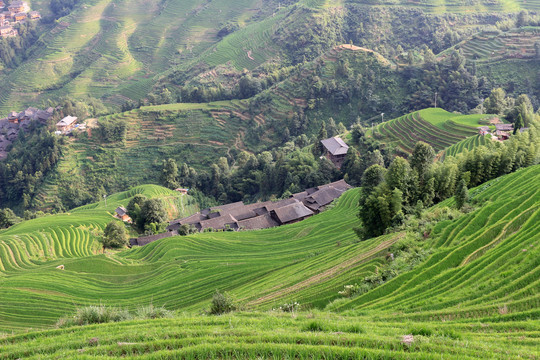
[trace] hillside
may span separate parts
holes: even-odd
[[[190,311],[203,309],[216,288],[230,291],[249,309],[267,309],[295,300],[308,307],[323,308],[338,297],[338,291],[370,274],[383,264],[389,248],[403,237],[404,233],[396,233],[358,243],[352,228],[357,222],[354,209],[358,200],[358,190],[351,190],[342,196],[335,208],[297,224],[257,232],[209,233],[158,241],[144,247],[106,257],[102,255],[49,261],[41,265],[16,263],[22,268],[3,272],[2,283],[4,300],[0,307],[3,330],[50,326],[60,317],[72,311],[76,305],[93,304],[97,298],[104,304],[114,305],[121,299],[122,306],[130,308],[149,303]],[[484,206],[457,219],[440,222],[433,229],[427,244],[433,253],[427,262],[378,288],[347,302],[340,301],[336,306],[342,309],[367,309],[385,318],[399,310],[401,318],[428,320],[441,317],[466,318],[497,317],[502,306],[509,319],[525,319],[535,315],[538,294],[534,291],[538,233],[539,187],[529,186],[540,182],[540,165],[494,180],[472,191],[473,203]],[[453,204],[450,200],[430,210],[434,217],[444,216],[444,207]],[[22,304],[16,300],[31,292],[33,300]],[[492,273],[503,262],[507,264],[505,272]],[[65,272],[54,268],[59,264],[65,265]],[[480,281],[486,285],[476,288]]]
[[[429,143],[437,153],[456,144],[467,138],[472,137],[478,134],[477,127],[488,125],[482,120],[493,116],[483,114],[477,115],[462,115],[454,114],[438,108],[430,108],[409,114],[380,124],[373,130],[372,135],[376,138],[382,141],[395,146],[401,151],[406,154],[410,154],[418,141],[423,141]]]
[[[9,336],[2,340],[0,353],[8,358],[31,356],[46,358],[84,353],[87,358],[125,356],[141,358],[208,357],[346,357],[351,356],[435,359],[443,352],[446,358],[465,359],[482,357],[534,359],[537,355],[538,320],[538,252],[540,188],[530,184],[540,184],[540,169],[537,165],[494,180],[471,191],[475,211],[437,223],[425,241],[433,253],[421,265],[360,296],[335,302],[329,309],[346,310],[338,314],[316,311],[291,315],[278,312],[251,312],[213,317],[184,314],[174,319],[163,319],[88,326]],[[287,302],[297,301],[306,306],[323,307],[338,296],[336,291],[372,273],[385,262],[386,249],[400,238],[400,233],[358,243],[350,228],[357,221],[351,208],[357,202],[358,190],[350,190],[335,208],[298,224],[258,232],[216,233],[164,240],[108,258],[96,256],[64,261],[67,270],[60,272],[53,267],[57,262],[4,274],[1,280],[5,296],[1,306],[3,331],[51,325],[57,317],[73,309],[74,304],[94,303],[99,298],[102,303],[132,307],[151,302],[188,311],[204,308],[216,287],[230,291],[250,309],[268,310]],[[432,219],[440,218],[454,202],[450,199],[429,210]],[[32,294],[31,300],[22,304],[14,299],[28,293]],[[402,337],[409,334],[415,338],[410,344]]]

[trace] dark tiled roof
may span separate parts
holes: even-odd
[[[170,237],[177,235],[177,233],[173,231],[169,231],[164,233],[147,236],[141,237],[134,239],[137,243],[132,243],[131,239],[130,241],[131,246],[132,245],[143,246],[155,241],[158,240]]]
[[[317,190],[319,190],[328,187],[333,187],[341,191],[345,191],[352,188],[352,186],[346,183],[345,180],[342,179],[342,180],[319,186],[318,186]]]
[[[297,202],[283,207],[277,208],[272,212],[281,224],[286,224],[298,220],[300,220],[306,217],[313,215],[314,213],[309,209],[301,202]]]
[[[310,196],[305,199],[304,198],[304,202],[308,208],[315,211],[329,204],[334,200],[340,197],[343,192],[333,187],[324,187],[324,188],[314,193]]]
[[[127,210],[123,207],[122,206],[118,207],[115,211],[119,216],[123,216],[127,214]]]
[[[233,217],[231,215],[227,214],[228,215],[217,217],[217,218],[201,221],[201,222],[197,224],[200,226],[200,230],[203,230],[211,228],[215,230],[221,230],[225,229],[226,225],[228,225],[232,228],[238,227],[237,226],[237,220]]]
[[[232,210],[232,209],[244,206],[243,202],[239,201],[241,202],[238,202],[227,204],[216,206],[206,209],[205,209],[200,212],[204,215],[208,215],[209,213],[219,211],[219,210],[224,211]]]
[[[333,137],[331,138],[322,140],[321,142],[330,154],[335,155],[343,155],[347,154],[349,148],[347,144],[341,139],[337,137]]]
[[[513,124],[495,124],[496,130],[505,131],[509,131],[513,130]]]
[[[279,223],[273,219],[271,215],[269,213],[258,216],[241,221],[237,222],[240,229],[250,230],[265,229],[274,227],[279,226]]]

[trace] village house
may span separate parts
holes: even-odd
[[[125,222],[131,223],[132,221],[131,217],[127,214],[127,210],[124,207],[120,206],[115,211],[116,215],[114,216]]]
[[[9,12],[18,13],[26,12],[28,9],[28,7],[26,3],[21,1],[13,1],[8,7]]]
[[[23,12],[19,12],[14,14],[13,17],[14,22],[19,22],[23,21],[27,18],[27,14]]]
[[[40,13],[37,11],[33,11],[29,12],[29,18],[33,20],[40,19],[41,17]]]
[[[74,126],[77,122],[77,117],[71,116],[67,116],[61,120],[56,124],[57,130],[58,131],[64,134],[65,134],[75,127]]]
[[[507,140],[509,139],[514,128],[513,124],[497,124],[495,125],[496,129],[495,134],[498,139],[502,141]]]
[[[187,194],[189,190],[190,189],[178,188],[174,190],[176,191],[183,195],[187,195]]]
[[[15,35],[15,31],[13,27],[10,25],[2,25],[4,26],[0,26],[0,36],[5,37],[13,36]]]
[[[478,128],[479,132],[479,135],[483,135],[482,136],[486,135],[490,133],[490,128],[487,126],[483,126]]]
[[[340,138],[336,137],[331,138],[322,140],[321,142],[324,147],[324,154],[339,170],[342,165],[347,153],[349,148],[347,144]]]

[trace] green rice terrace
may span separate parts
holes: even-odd
[[[464,56],[479,63],[484,62],[494,62],[506,59],[534,59],[536,55],[535,43],[540,42],[540,27],[524,27],[522,28],[514,29],[504,32],[482,32],[446,51],[442,54],[448,54],[455,48],[461,49]]]
[[[0,331],[5,333],[0,339],[0,356],[7,359],[28,358],[110,358],[129,357],[145,359],[202,358],[270,358],[325,359],[333,358],[402,359],[455,359],[536,359],[540,356],[538,344],[540,333],[539,257],[540,220],[540,168],[538,164],[471,189],[472,211],[456,216],[447,214],[454,201],[450,199],[430,209],[425,216],[438,220],[422,240],[429,254],[426,261],[365,293],[349,298],[337,294],[343,288],[377,272],[386,263],[385,256],[403,243],[404,231],[360,242],[351,228],[357,225],[356,212],[359,190],[354,188],[345,193],[333,208],[300,223],[261,231],[207,233],[161,240],[140,248],[93,256],[83,235],[69,235],[74,223],[63,224],[63,217],[76,216],[88,226],[107,222],[107,211],[102,204],[86,206],[69,214],[42,218],[40,227],[30,220],[0,234],[4,250],[0,255],[4,268],[1,272]],[[54,325],[59,318],[73,313],[77,306],[100,304],[134,309],[150,303],[180,312],[171,319],[141,320],[40,331]],[[72,249],[48,259],[37,255],[38,246],[22,239],[36,238],[48,222],[61,243],[69,237]],[[216,289],[230,292],[243,306],[244,311],[222,316],[201,315]],[[271,310],[295,302],[301,303],[302,311],[289,313]],[[116,202],[126,201],[133,194],[125,193]],[[55,268],[61,264],[65,266],[64,272]]]
[[[484,135],[475,135],[459,142],[451,146],[445,150],[441,159],[442,161],[446,157],[450,156],[454,156],[467,150],[469,151],[474,149],[476,147],[485,145],[490,142],[490,135],[482,136]]]
[[[373,130],[372,135],[388,143],[395,145],[397,149],[406,154],[411,154],[417,141],[423,141],[431,145],[437,153],[479,133],[477,127],[487,125],[487,121],[481,121],[493,116],[483,114],[467,115],[462,115],[451,113],[439,108],[429,108],[405,115],[401,117],[380,124]]]

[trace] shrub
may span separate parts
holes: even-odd
[[[425,326],[417,326],[410,328],[409,333],[409,334],[416,335],[426,336],[426,337],[434,335],[433,334],[433,330]]]
[[[77,325],[81,325],[96,324],[123,321],[132,319],[131,315],[127,310],[113,307],[109,307],[102,305],[97,306],[89,306],[77,309],[76,313],[73,317],[60,319],[57,323],[57,327],[65,327]]]
[[[151,304],[151,305],[139,307],[136,312],[136,319],[150,319],[165,318],[169,318],[173,316],[173,312],[168,310],[163,307],[156,307]]]
[[[236,306],[232,297],[227,293],[222,293],[217,290],[213,296],[211,305],[209,313],[214,315],[218,315],[231,312],[236,310]]]

